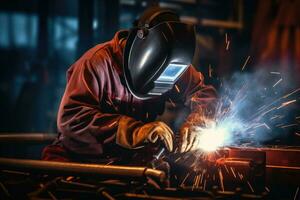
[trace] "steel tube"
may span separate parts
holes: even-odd
[[[143,178],[150,177],[162,183],[166,182],[166,174],[162,171],[144,167],[134,167],[124,166],[108,165],[92,164],[74,163],[64,162],[46,161],[34,160],[22,159],[4,158],[0,158],[0,169],[5,170],[7,169],[12,170],[17,170],[36,173],[40,173],[60,175],[83,176],[90,176],[88,177],[96,176],[100,177],[123,178]]]

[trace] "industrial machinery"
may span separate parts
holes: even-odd
[[[251,148],[229,147],[221,149],[212,155],[184,154],[176,153],[168,154],[160,150],[150,162],[153,166],[125,166],[106,164],[69,163],[0,157],[0,199],[206,199],[299,199],[300,173],[300,149],[288,147],[274,148]],[[35,142],[39,143],[52,140],[51,134],[46,137],[42,134],[22,135],[0,135],[0,142],[5,144],[30,143]]]

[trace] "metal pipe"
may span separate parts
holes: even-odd
[[[253,161],[252,161],[248,159],[238,158],[223,158],[225,159],[220,159],[216,162],[220,165],[224,165],[232,167],[244,167],[251,168],[253,165]]]
[[[8,143],[12,142],[25,143],[35,143],[50,142],[54,141],[57,136],[57,134],[49,133],[17,133],[19,134],[11,133],[0,133],[0,143]]]
[[[73,163],[65,162],[45,161],[24,159],[0,158],[0,169],[4,169],[25,171],[30,172],[37,173],[41,172],[42,173],[48,174],[77,176],[96,176],[100,177],[123,178],[144,178],[148,177],[160,182],[160,183],[164,183],[166,180],[166,174],[162,171],[144,167],[133,167],[125,166],[107,165],[93,164]]]
[[[199,19],[195,17],[185,16],[183,16],[180,18],[183,22],[188,23],[194,24],[206,27],[226,28],[229,29],[241,29],[243,28],[243,24],[241,22],[237,21],[226,21],[222,20],[208,19]]]

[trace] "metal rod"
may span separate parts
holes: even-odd
[[[8,170],[18,170],[36,173],[42,173],[60,175],[64,176],[64,175],[87,176],[91,177],[92,176],[118,178],[144,178],[148,177],[160,182],[160,183],[164,183],[166,180],[166,174],[162,171],[144,167],[131,167],[127,166],[105,165],[94,164],[72,163],[65,162],[45,161],[24,159],[0,158],[0,169]]]
[[[236,29],[241,29],[243,28],[243,24],[241,22],[237,21],[227,21],[211,19],[199,19],[195,17],[183,16],[182,15],[181,20],[184,22],[188,23],[195,24],[206,27],[215,27],[219,28]]]
[[[54,141],[57,136],[57,134],[49,133],[17,133],[19,134],[11,133],[0,133],[0,143],[16,142],[25,143],[37,143],[46,142],[50,142]]]

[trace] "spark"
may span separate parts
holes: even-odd
[[[293,94],[298,92],[299,90],[300,92],[300,88],[297,89],[288,94],[282,97],[285,98],[286,98],[292,95]]]
[[[249,187],[252,192],[253,194],[254,192],[254,190],[252,186],[248,180],[247,183]]]
[[[298,186],[296,192],[294,196],[294,200],[297,200],[299,189],[299,188]]]
[[[186,181],[190,174],[189,171],[187,174],[180,185],[183,186],[184,186],[185,181]]]
[[[230,41],[228,41],[226,45],[226,49],[228,52],[229,49]]]
[[[197,175],[196,184],[195,185],[197,189],[199,187],[199,183],[200,181],[201,175]]]
[[[242,71],[243,71],[248,62],[250,58],[250,56],[248,56],[242,67]]]
[[[269,110],[261,114],[261,116],[263,116],[270,112],[274,111],[277,107],[274,107],[270,109]]]
[[[279,127],[284,126],[284,123],[279,123],[281,124],[277,124],[276,127]]]
[[[265,123],[262,124],[268,129],[271,130],[271,128]]]
[[[281,106],[280,106],[276,109],[280,109],[284,107],[297,101],[295,98],[294,100],[292,100],[282,103]]]
[[[205,172],[206,174],[206,169],[205,169],[202,171],[200,183],[201,184],[204,178]]]
[[[182,157],[178,157],[174,162],[176,163],[177,162],[182,159],[180,158]]]
[[[176,107],[175,103],[170,99],[172,98],[169,98],[169,101],[173,107]]]
[[[228,36],[226,32],[225,34],[225,38],[226,50],[228,51],[230,43],[230,40],[228,40]]]
[[[3,192],[7,198],[8,199],[12,199],[12,197],[9,192],[5,186],[1,181],[0,183],[0,187],[2,191],[1,194]],[[41,185],[40,183],[40,187],[43,188]]]
[[[279,127],[282,128],[289,128],[287,127],[297,126],[299,124],[288,124],[290,125],[286,125]]]
[[[280,83],[283,79],[281,78],[272,86],[274,87]]]
[[[220,181],[220,185],[223,192],[224,192],[224,180],[223,175],[221,169],[218,169],[219,177]]]
[[[179,87],[175,84],[175,88],[178,93],[180,93],[180,91]]]
[[[198,179],[198,175],[197,174],[194,178],[193,186],[192,187],[192,191],[193,191],[196,185],[197,179]]]
[[[265,123],[261,123],[263,124],[259,124],[251,128],[254,128],[252,129],[258,128],[263,126],[270,130],[272,129]]]
[[[270,120],[274,120],[275,119],[280,118],[280,115],[276,115],[272,117],[271,116]]]
[[[259,108],[258,107],[259,112],[260,110],[264,110],[277,103],[281,101],[279,100],[282,100],[283,97],[281,97],[275,100],[269,104],[266,104]]]
[[[165,148],[163,148],[157,153],[159,154],[155,155],[153,156],[158,160],[162,155],[165,150]]]
[[[224,163],[224,168],[225,168],[228,174],[229,174],[229,171],[226,165]]]
[[[230,168],[232,173],[234,177],[235,179],[236,177],[236,175],[233,168],[231,166]]]
[[[108,165],[109,165],[113,163],[115,161],[113,160],[105,164]]]
[[[270,189],[266,186],[265,185],[265,190],[268,192],[270,192]]]
[[[147,111],[146,113],[146,119],[150,118],[149,117],[149,113]]]
[[[272,74],[280,75],[280,72],[277,72],[273,71],[269,73]]]
[[[294,126],[298,126],[299,121],[288,122],[288,111],[289,105],[298,102],[299,97],[294,94],[300,90],[300,88],[282,93],[284,84],[280,84],[284,79],[280,77],[275,84],[267,82],[270,86],[261,85],[261,89],[253,87],[253,83],[257,83],[259,87],[261,78],[240,74],[235,81],[233,79],[233,83],[225,81],[222,87],[221,96],[218,100],[214,111],[204,110],[201,106],[201,102],[199,102],[200,107],[197,107],[197,98],[193,101],[196,105],[193,113],[197,114],[191,119],[186,120],[195,127],[196,135],[195,143],[197,151],[193,152],[197,158],[201,158],[201,161],[196,159],[189,163],[186,154],[181,158],[177,158],[174,162],[182,162],[187,164],[191,170],[191,174],[187,173],[181,184],[183,187],[185,182],[193,184],[193,188],[200,188],[204,190],[208,187],[211,187],[210,181],[214,182],[224,190],[224,182],[227,175],[239,181],[247,182],[250,189],[254,194],[254,189],[247,178],[247,176],[229,165],[218,165],[217,159],[222,158],[222,151],[219,149],[228,146],[240,146],[245,147],[251,145],[259,145],[271,136],[271,132],[275,127],[284,128]],[[243,71],[249,62],[250,56],[248,56],[242,68]],[[211,155],[221,156],[211,161]],[[280,75],[280,72],[269,72],[272,74]],[[276,88],[280,88],[280,92],[273,92]],[[294,134],[300,137],[300,132],[298,131]],[[262,134],[258,133],[269,133],[266,137]],[[206,171],[208,166],[214,169]],[[296,119],[300,120],[300,114]],[[243,81],[243,76],[247,79]],[[225,167],[226,173],[222,167]],[[286,109],[280,109],[286,107]]]
[[[179,148],[177,146],[174,151],[175,155],[177,153]]]
[[[209,66],[209,76],[211,79],[213,70],[210,63]]]

